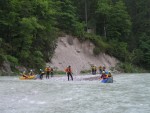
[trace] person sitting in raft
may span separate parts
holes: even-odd
[[[105,75],[105,71],[103,71],[101,76],[100,79],[104,79],[108,78],[106,74]]]
[[[108,71],[108,77],[112,77],[111,73],[112,72]]]
[[[33,76],[34,75],[33,70],[30,70],[29,75],[29,76]]]
[[[27,76],[25,71],[23,71],[22,76],[26,78],[27,79],[29,77]]]

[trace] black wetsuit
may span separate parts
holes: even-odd
[[[73,77],[71,72],[67,72],[68,80],[69,82],[69,77],[70,75],[73,82]]]

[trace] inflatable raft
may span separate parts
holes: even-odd
[[[36,75],[29,76],[25,75],[27,76],[22,76],[18,78],[21,80],[29,80],[37,78],[34,76]]]
[[[110,78],[102,79],[101,82],[104,83],[113,83],[113,77],[108,77]]]

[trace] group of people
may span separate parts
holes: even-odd
[[[35,76],[35,79],[39,79],[38,78],[42,80],[43,79],[43,75],[46,74],[46,79],[49,79],[50,74],[52,78],[53,76],[53,68],[49,66],[45,68],[45,70],[44,72],[41,68],[38,75],[35,75],[33,71],[34,70],[30,70],[30,71],[27,75],[26,71],[22,71],[24,72],[21,74],[25,79],[27,79],[32,76]]]
[[[54,74],[53,68],[49,66],[48,65],[45,69],[45,70],[40,69],[38,76],[37,74],[36,77],[32,70],[30,70],[29,74],[26,74],[25,70],[21,75],[25,78],[28,79],[30,75],[31,76],[35,76],[35,78],[36,79],[41,79],[42,80],[44,75],[46,75],[46,79],[49,79],[50,75],[52,78]],[[70,65],[65,69],[66,74],[68,77],[68,82],[70,77],[71,77],[72,82],[73,80],[73,74],[72,76],[73,72],[72,74],[72,69]]]
[[[103,79],[104,80],[105,79],[112,78],[112,75],[110,71],[106,71],[106,67],[104,65],[102,66],[100,65],[97,69],[97,67],[93,65],[92,67],[91,65],[91,73],[94,75],[96,75],[98,69],[98,73],[102,76],[100,76],[100,80]]]
[[[33,70],[29,70],[31,71],[27,74],[26,75],[26,71],[23,71],[22,76],[26,78],[30,77],[28,76],[33,76],[34,75]]]
[[[50,75],[52,78],[54,74],[53,69],[52,67],[48,66],[47,66],[44,71],[41,69],[40,70],[39,75],[36,76],[36,78],[38,78],[42,80],[43,79],[43,75],[47,74],[46,75],[46,79],[49,79]],[[98,67],[99,73],[100,74],[101,74],[100,80],[101,79],[105,79],[109,77],[112,77],[111,73],[109,72],[111,71],[106,71],[105,68],[106,70],[105,66],[100,66]],[[70,77],[73,82],[73,75],[71,66],[69,65],[65,70],[66,74],[68,78],[68,82],[70,79]],[[22,76],[26,78],[28,78],[30,76],[34,76],[35,75],[31,69],[29,73],[29,75],[28,73],[26,76],[25,71],[23,72]],[[93,75],[95,75],[97,73],[97,69],[96,66],[92,66],[91,69]]]
[[[104,72],[106,68],[103,64],[103,66],[100,65],[97,69],[97,67],[93,65],[92,67],[91,65],[91,73],[94,75],[96,75],[97,71],[98,68],[99,74],[102,74],[103,70]]]
[[[112,77],[112,75],[110,71],[102,71],[102,73],[100,79],[106,79],[110,77]]]
[[[46,79],[49,79],[50,74],[52,78],[54,73],[53,72],[53,68],[49,66],[45,68],[45,72],[41,69],[40,68],[40,73],[39,78],[42,79],[43,79],[43,75],[46,74]],[[73,80],[73,74],[72,76],[73,72],[72,74],[72,69],[70,65],[65,69],[66,74],[68,77],[68,82],[70,77],[71,77],[72,82]]]
[[[49,79],[50,74],[52,78],[54,73],[53,72],[53,68],[49,66],[48,65],[45,69],[45,70],[44,72],[41,68],[40,70],[39,74],[40,72],[39,77],[42,81],[43,77],[43,75],[46,74],[46,79]]]

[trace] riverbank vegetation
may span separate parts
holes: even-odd
[[[150,1],[144,0],[90,0],[25,0],[1,0],[0,3],[0,65],[2,65],[4,61],[10,62],[12,68],[18,65],[22,65],[26,67],[31,68],[38,69],[45,66],[45,62],[49,62],[54,52],[56,45],[56,40],[60,33],[61,32],[76,36],[82,41],[91,40],[96,46],[94,50],[95,55],[97,55],[101,52],[104,52],[110,55],[115,57],[124,63],[123,69],[127,72],[132,72],[131,69],[134,65],[138,67],[144,68],[148,70],[150,69],[150,9],[149,7]]]

